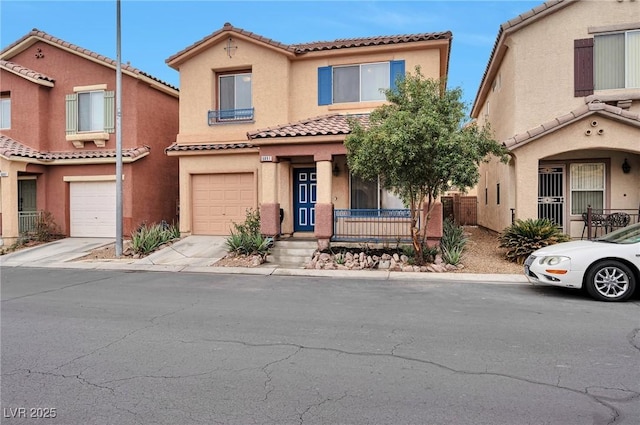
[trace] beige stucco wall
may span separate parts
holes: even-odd
[[[234,43],[237,47],[230,58],[226,53],[226,37],[179,65],[181,87],[180,100],[180,128],[177,142],[181,144],[212,143],[247,141],[247,132],[289,123],[330,113],[368,112],[383,102],[359,102],[318,106],[318,68],[323,66],[404,60],[406,72],[414,72],[415,65],[420,65],[423,75],[438,79],[441,67],[440,50],[431,46],[442,45],[441,41],[416,43],[406,47],[396,45],[370,48],[346,49],[336,52],[307,54],[297,57],[292,57],[282,50],[234,36]],[[209,126],[207,120],[207,111],[217,108],[215,72],[252,70],[252,99],[256,117],[252,123],[228,123]]]
[[[606,207],[636,210],[640,205],[640,145],[638,141],[639,127],[632,126],[596,114],[587,117],[546,136],[532,141],[512,151],[514,166],[493,163],[481,167],[481,181],[479,187],[479,222],[484,226],[500,232],[510,224],[510,213],[507,208],[517,208],[516,219],[537,218],[537,185],[539,161],[545,164],[565,165],[565,207],[567,222],[573,237],[579,237],[582,229],[581,216],[569,216],[570,200],[569,185],[570,181],[569,164],[586,160],[597,160],[606,164],[607,186],[605,193]],[[499,181],[505,190],[501,195],[501,208],[496,206],[495,193],[495,183]],[[588,137],[586,131],[594,128],[590,123],[597,121],[597,129],[604,129],[602,136],[594,132]],[[632,171],[628,175],[622,172],[621,165],[626,157]],[[484,206],[484,178],[488,183],[489,204]]]
[[[227,54],[226,48],[227,39],[222,40],[180,65],[181,98],[180,105],[180,128],[177,143],[216,143],[247,140],[246,133],[253,130],[287,122],[290,65],[286,56],[282,53],[242,39],[234,37],[234,43],[237,47],[230,58]],[[209,110],[217,109],[216,95],[216,72],[252,70],[252,99],[255,110],[255,123],[229,123],[208,126],[207,115]]]
[[[510,34],[505,37],[506,52],[494,75],[487,79],[488,91],[476,117],[480,124],[490,123],[496,140],[500,142],[564,115],[584,105],[585,97],[574,97],[574,39],[593,38],[595,32],[614,25],[640,25],[640,8],[637,2],[610,0],[587,0],[574,3]],[[584,133],[589,123],[591,116],[513,150],[509,165],[499,164],[495,159],[480,167],[480,181],[477,187],[478,199],[478,224],[500,232],[512,222],[510,208],[516,208],[516,218],[537,218],[537,173],[539,162],[549,160],[567,167],[566,179],[569,183],[568,164],[585,159],[597,159],[608,161],[609,207],[637,209],[640,202],[639,171],[632,164],[632,173],[622,174],[621,165],[626,157],[630,164],[639,162],[640,147],[638,126],[624,124],[597,116],[601,127],[607,129],[602,136],[594,135],[587,137]],[[638,96],[639,89],[621,89],[617,90],[595,91],[596,95]],[[566,220],[573,237],[580,236],[582,220],[575,216]],[[501,189],[501,204],[496,204],[496,186],[499,182]],[[635,100],[629,111],[639,113],[640,102]],[[501,83],[493,90],[492,84],[497,77]],[[485,204],[485,186],[488,196]],[[570,203],[567,198],[567,214]]]
[[[490,111],[489,118],[498,140],[502,140],[546,122],[555,117],[563,115],[584,104],[584,97],[574,97],[574,39],[593,38],[594,34],[589,32],[590,27],[602,27],[614,25],[636,23],[640,27],[640,7],[637,2],[610,0],[588,0],[577,2],[517,31],[505,38],[505,43],[508,47],[497,74],[501,76],[501,89],[494,92],[490,89],[478,119],[483,119],[486,112],[486,101],[490,103]],[[595,94],[607,94],[629,92],[633,90],[602,90]],[[631,110],[640,108],[636,102]],[[493,79],[486,82],[492,85]]]

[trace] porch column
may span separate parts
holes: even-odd
[[[16,242],[19,236],[18,203],[18,170],[11,161],[0,159],[0,171],[8,173],[8,177],[0,177],[0,202],[1,228],[2,232],[0,245],[8,246]]]
[[[293,218],[292,197],[293,189],[291,173],[291,162],[287,160],[282,160],[277,163],[278,179],[278,201],[284,213],[283,221],[280,225],[280,230],[281,234],[289,235],[293,234]]]
[[[333,224],[332,181],[332,154],[314,155],[316,163],[317,179],[317,196],[315,208],[315,236],[318,240],[318,245],[319,249],[324,249],[329,247],[330,239],[333,235]]]
[[[277,236],[280,232],[280,216],[279,212],[280,206],[278,202],[278,180],[277,163],[273,162],[263,162],[261,165],[260,188],[261,192],[260,217],[260,230],[263,235],[268,236]]]

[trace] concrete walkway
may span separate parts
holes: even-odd
[[[0,267],[40,267],[109,270],[154,271],[202,273],[295,276],[308,276],[342,278],[367,278],[385,280],[413,280],[429,282],[444,281],[471,281],[514,284],[528,282],[524,275],[504,274],[438,273],[413,273],[376,270],[313,270],[276,266],[266,263],[256,268],[234,267],[210,267],[226,254],[225,238],[221,236],[188,236],[170,246],[141,259],[133,259],[77,260],[87,255],[93,250],[114,243],[115,239],[103,238],[67,238],[0,256]]]

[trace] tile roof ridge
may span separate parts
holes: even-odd
[[[81,54],[88,56],[113,66],[117,66],[117,61],[106,56],[93,51],[74,44],[70,42],[63,40],[37,28],[33,28],[30,32],[5,48],[0,53],[1,54],[12,49],[31,37],[36,37],[69,49]],[[178,88],[147,73],[127,63],[121,63],[121,68],[134,74],[138,75],[142,75],[151,79],[174,90],[178,90]]]
[[[40,72],[24,66],[12,61],[0,59],[0,66],[5,68],[16,72],[22,75],[51,82],[55,82],[55,79],[44,74]]]
[[[617,115],[632,120],[640,122],[640,115],[632,112],[626,111],[621,108],[598,101],[593,101],[572,110],[565,114],[557,116],[549,121],[542,124],[526,130],[504,140],[503,145],[510,148],[519,146],[540,135],[552,132],[584,117],[596,113],[603,112],[608,114]]]

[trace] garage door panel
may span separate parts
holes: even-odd
[[[116,205],[115,182],[70,182],[70,235],[73,237],[115,237],[116,233]]]
[[[193,206],[193,234],[229,235],[234,223],[244,222],[247,209],[256,207],[256,193],[253,173],[223,173],[219,174],[192,175]]]

